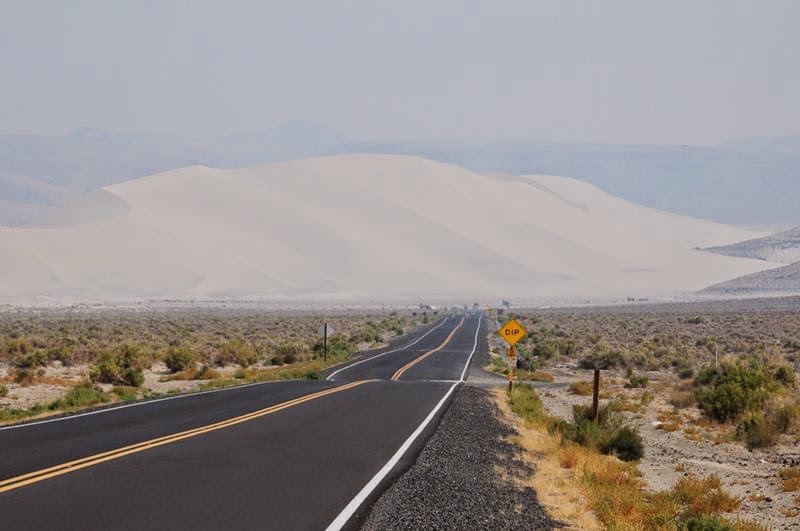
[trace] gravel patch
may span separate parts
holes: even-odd
[[[499,413],[485,388],[461,386],[457,391],[437,430],[422,450],[415,464],[388,489],[374,505],[362,529],[369,530],[404,529],[412,530],[427,529],[550,529],[562,526],[547,516],[532,488],[515,485],[514,478],[525,479],[533,470],[517,457],[517,448],[503,439],[515,434],[512,428],[499,419]]]

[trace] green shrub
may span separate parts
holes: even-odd
[[[597,349],[580,361],[579,366],[584,369],[612,369],[618,367],[625,367],[627,364],[623,355],[618,351],[609,351]]]
[[[742,364],[726,364],[718,369],[710,368],[701,371],[695,379],[696,388],[694,395],[699,407],[710,417],[721,422],[736,420],[746,411],[762,407],[768,395],[766,388],[768,377],[760,367],[749,367]]]
[[[614,435],[602,442],[600,449],[605,454],[609,455],[613,454],[623,461],[639,461],[644,455],[644,448],[642,438],[633,428],[625,426],[618,430]]]
[[[93,386],[88,384],[82,384],[73,388],[63,397],[49,404],[48,407],[51,411],[66,411],[88,407],[101,403],[105,403],[110,401],[110,397],[100,389]]]
[[[627,388],[646,388],[649,382],[649,378],[643,375],[636,375],[632,374],[629,379],[629,382],[624,386]]]
[[[705,514],[698,515],[689,517],[681,528],[687,531],[734,531],[734,527],[721,519],[718,516]]]
[[[242,339],[235,339],[222,344],[219,348],[219,352],[216,361],[216,365],[223,366],[232,364],[236,364],[246,368],[253,364],[257,361],[258,355],[254,347]]]
[[[30,350],[26,353],[18,356],[14,359],[13,364],[16,367],[22,369],[28,369],[38,367],[43,367],[47,366],[49,360],[47,355],[44,351],[36,349],[38,350]]]
[[[790,387],[794,387],[795,383],[795,371],[793,367],[787,365],[783,365],[776,368],[773,376],[776,381],[785,386]]]
[[[774,446],[779,442],[780,433],[772,421],[759,412],[746,416],[737,427],[736,436],[743,440],[749,449],[766,448]]]
[[[103,353],[97,364],[90,369],[89,376],[90,381],[137,387],[141,386],[144,382],[144,376],[142,367],[146,361],[139,348],[124,344],[116,353],[108,352]]]
[[[693,378],[694,374],[694,372],[693,368],[689,367],[685,368],[683,368],[678,371],[678,374],[679,378],[684,379],[689,379]]]
[[[272,365],[276,366],[280,366],[284,364],[283,357],[281,356],[276,356],[278,355],[271,357],[270,362]]]
[[[170,372],[175,373],[179,372],[193,365],[195,360],[194,353],[186,348],[178,347],[171,347],[169,350],[164,360]]]
[[[306,379],[316,380],[320,380],[324,378],[322,376],[318,371],[314,370],[309,370],[304,375]]]
[[[510,407],[514,413],[530,421],[540,421],[545,419],[544,407],[538,395],[530,385],[515,385],[512,389],[509,399]]]
[[[778,431],[783,434],[789,432],[797,423],[798,419],[800,419],[800,407],[796,405],[791,404],[780,406],[771,413],[771,417]]]
[[[138,388],[126,386],[115,386],[111,391],[117,396],[119,400],[125,402],[135,400],[139,397],[139,392]]]
[[[4,397],[3,398],[8,396],[9,391],[8,387],[4,385],[0,385],[0,397]]]

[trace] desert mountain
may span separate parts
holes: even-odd
[[[381,155],[341,155],[284,162],[233,170],[193,166],[111,185],[32,227],[0,229],[0,300],[112,300],[154,298],[247,298],[277,300],[393,300],[499,298],[524,299],[666,294],[701,289],[708,285],[776,266],[762,261],[715,255],[694,248],[729,244],[763,234],[643,207],[610,195],[589,184],[567,177],[486,175],[416,157]]]
[[[731,256],[752,258],[788,264],[800,261],[800,226],[788,230],[764,237],[749,240],[725,246],[712,247],[705,249],[715,253]]]
[[[705,293],[732,295],[751,295],[782,293],[789,294],[795,294],[800,293],[800,262],[778,268],[746,275],[732,280],[717,284],[706,289]]]

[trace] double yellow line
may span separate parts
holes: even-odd
[[[397,381],[406,371],[432,354],[439,351],[445,347],[465,321],[465,317],[462,317],[460,322],[451,332],[444,341],[439,346],[432,350],[428,351],[397,370],[391,378],[392,381]]]
[[[353,388],[368,382],[368,380],[354,382],[323,391],[314,393],[230,419],[146,441],[86,457],[0,481],[0,493],[12,490],[115,459],[214,431],[229,427],[261,417],[319,398]]]

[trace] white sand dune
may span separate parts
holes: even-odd
[[[632,204],[573,179],[548,176],[490,176],[415,157],[380,155],[346,155],[285,162],[235,170],[189,167],[109,186],[88,200],[38,226],[0,230],[0,301],[37,300],[115,300],[149,298],[243,298],[273,300],[329,300],[333,301],[446,299],[459,300],[509,297],[519,300],[555,298],[669,294],[693,290],[777,265],[760,261],[713,255],[693,248],[728,244],[764,234],[663,212]]]

